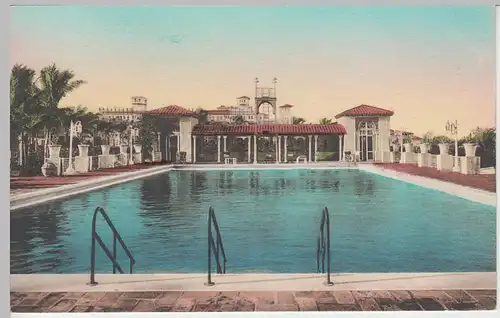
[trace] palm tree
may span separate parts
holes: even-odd
[[[324,117],[325,118],[321,118],[319,122],[319,124],[328,125],[326,124],[331,124],[333,123],[332,119],[331,119]]]
[[[15,64],[11,71],[10,80],[10,126],[11,148],[11,153],[15,153],[18,145],[18,139],[20,136],[21,144],[21,150],[19,155],[21,156],[21,171],[30,165],[30,159],[28,156],[28,149],[33,143],[31,142],[33,137],[36,133],[36,127],[40,122],[42,116],[39,107],[38,100],[40,93],[35,84],[37,79],[35,79],[36,72],[24,65],[20,64]]]
[[[295,117],[295,115],[292,119],[292,123],[295,124],[304,124],[306,122],[304,118],[299,117]]]
[[[208,112],[202,108],[201,107],[197,109],[196,112],[198,114],[199,124],[204,124],[208,122]]]
[[[42,123],[45,136],[46,145],[44,151],[46,151],[50,136],[51,131],[55,130],[58,132],[65,127],[65,126],[60,117],[65,117],[64,112],[68,112],[58,108],[60,102],[63,98],[86,82],[82,80],[74,80],[75,74],[70,70],[59,70],[56,65],[53,64],[41,69],[40,75],[41,103],[44,109]]]

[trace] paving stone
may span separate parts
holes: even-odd
[[[106,294],[106,292],[91,292],[85,294],[79,299],[77,301],[77,305],[80,306],[89,306],[94,304],[99,300],[103,298]]]
[[[319,304],[318,302],[318,307],[319,311],[361,311],[361,309],[358,305],[348,304],[338,304],[334,303],[328,304]]]
[[[382,310],[374,298],[362,298],[358,299],[356,298],[358,304],[363,311],[380,311]]]
[[[159,307],[155,307],[154,311],[157,312],[170,312],[172,308],[171,306],[161,306]]]
[[[156,305],[159,307],[172,307],[176,300],[181,296],[182,292],[179,292],[169,291],[167,292],[162,292],[158,299],[157,298]]]
[[[10,310],[13,312],[22,313],[40,313],[44,312],[44,309],[48,309],[37,306],[16,306]]]
[[[296,291],[298,292],[294,292],[294,296],[297,297],[304,297],[315,298],[315,295],[318,293],[314,291]]]
[[[102,298],[95,302],[95,306],[103,307],[104,308],[113,307],[113,306],[118,300],[123,293],[119,292],[107,292]]]
[[[363,299],[375,298],[373,292],[369,291],[364,291],[354,290],[356,291],[352,291],[351,293],[356,300]]]
[[[232,303],[233,304],[222,304],[218,305],[217,311],[220,312],[231,312],[235,311],[236,304]]]
[[[126,292],[120,297],[123,298],[142,299],[149,299],[149,300],[158,298],[161,294],[161,292]]]
[[[135,299],[119,298],[112,306],[112,308],[116,308],[121,310],[122,311],[132,311],[135,307],[137,305],[138,301],[139,300]]]
[[[76,306],[69,312],[76,312],[78,313],[89,312],[93,311],[94,307],[95,306],[82,306],[78,305],[80,306]]]
[[[255,311],[272,311],[270,312],[277,311],[298,311],[298,306],[294,304],[276,304],[262,303],[258,303],[255,308]]]
[[[275,304],[276,302],[277,293],[275,292],[259,291],[254,291],[250,292],[241,292],[239,295],[240,298],[244,298],[254,303],[258,303]]]
[[[79,299],[85,295],[85,293],[83,292],[66,292],[64,296],[65,299]]]
[[[77,301],[76,299],[68,299],[64,298],[60,300],[55,304],[55,305],[51,307],[49,311],[52,312],[69,312],[75,305]]]
[[[417,301],[421,306],[424,310],[429,311],[439,311],[446,310],[444,306],[439,302],[436,299],[432,298],[425,297],[423,298],[417,298]]]
[[[64,294],[65,293],[58,292],[60,293],[51,293],[46,296],[40,300],[37,304],[37,306],[44,307],[51,307],[56,304],[59,300],[63,298]]]
[[[178,299],[172,307],[170,311],[175,312],[188,312],[192,311],[195,306],[196,303],[195,303],[194,299],[186,298],[188,299]]]
[[[398,301],[410,300],[413,299],[413,298],[409,292],[408,291],[400,290],[394,290],[390,291],[390,294]]]
[[[300,311],[318,311],[318,306],[316,302],[313,298],[307,297],[295,297],[295,302],[296,302],[298,306]]]
[[[335,299],[338,304],[355,304],[355,300],[352,294],[348,291],[333,291],[333,295]]]
[[[496,308],[496,299],[493,298],[489,296],[477,296],[477,295],[473,297],[477,300],[479,309],[484,310],[495,310]]]
[[[317,304],[318,303],[334,304],[338,303],[334,296],[332,292],[326,291],[317,291],[313,292],[313,297]]]
[[[139,300],[137,304],[133,309],[132,311],[135,312],[151,312],[155,311],[155,301],[153,300],[149,300],[141,299],[143,300]]]
[[[412,291],[414,290],[410,291],[410,292],[415,299],[426,298],[432,298],[441,303],[452,302],[454,301],[454,299],[443,291],[429,290],[424,290]]]
[[[447,306],[448,309],[453,310],[477,310],[478,308],[478,304],[475,302],[462,302],[458,303],[452,303],[448,305]]]
[[[421,311],[423,310],[416,300],[412,299],[406,299],[408,300],[404,300],[397,302],[398,309],[399,308],[404,311]]]
[[[461,290],[446,290],[445,293],[450,296],[457,302],[461,303],[462,302],[474,302],[474,299],[468,294],[465,291]]]
[[[293,292],[289,292],[279,291],[281,292],[277,292],[276,298],[277,304],[295,304],[295,298]]]
[[[497,294],[496,290],[476,289],[478,290],[466,290],[464,291],[473,297],[476,298],[475,296],[480,296],[478,297],[485,296],[490,296],[496,298],[496,294]]]
[[[235,301],[234,306],[234,310],[232,311],[239,312],[251,312],[255,311],[255,307],[256,307],[255,303],[251,301],[246,298],[239,298]]]
[[[33,306],[37,304],[41,299],[33,298],[25,298],[18,302],[17,306]]]

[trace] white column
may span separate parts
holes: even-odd
[[[282,162],[282,156],[281,141],[281,136],[278,136],[278,161],[279,163]]]
[[[314,161],[317,162],[317,158],[318,142],[318,137],[320,136],[316,135],[314,137],[315,141],[314,154]]]
[[[276,163],[279,163],[279,158],[278,141],[278,137],[276,136],[272,138],[275,143],[275,155]]]
[[[170,161],[169,144],[169,135],[167,135],[165,139],[165,147],[166,151],[165,156],[167,161]]]
[[[192,162],[195,163],[196,163],[196,136],[192,136],[193,140],[193,152],[192,154],[193,158]]]
[[[339,143],[338,147],[339,155],[339,161],[343,161],[344,157],[343,159],[342,143],[342,135],[337,136],[339,137]]]
[[[309,135],[308,138],[309,143],[307,144],[309,144],[308,149],[308,162],[311,162],[312,156],[312,137],[313,136]]]
[[[247,136],[248,142],[248,161],[250,164],[251,160],[251,136]]]
[[[284,138],[284,162],[286,163],[288,162],[287,149],[287,137],[289,137],[285,135]]]
[[[220,163],[221,161],[221,155],[220,157],[221,147],[220,142],[221,136],[217,136],[217,162]]]
[[[228,152],[227,151],[227,136],[223,136],[223,145],[224,153]]]
[[[257,144],[257,135],[254,135],[254,164],[258,163],[257,162],[257,155],[258,151]]]

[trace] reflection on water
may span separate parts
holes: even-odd
[[[206,269],[207,235],[207,213],[210,206],[215,208],[229,261],[228,272],[252,271],[257,272],[315,272],[315,244],[319,229],[320,211],[327,205],[331,213],[333,270],[337,272],[489,271],[495,269],[495,209],[408,184],[356,170],[296,170],[175,171],[77,196],[62,202],[54,202],[11,213],[11,273],[71,273],[88,271],[90,252],[90,235],[92,214],[96,206],[102,206],[108,213],[137,261],[136,272],[200,272]],[[97,271],[112,272],[112,266],[100,249],[97,256]],[[99,221],[97,229],[106,244],[111,247],[112,236],[104,221]],[[128,267],[126,255],[120,250],[117,257],[124,267]]]

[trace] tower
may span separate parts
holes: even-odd
[[[142,96],[132,96],[131,99],[132,109],[133,111],[144,112],[147,110],[147,98]]]
[[[279,106],[280,111],[279,115],[280,121],[280,123],[285,124],[292,124],[293,122],[293,118],[291,110],[293,107],[293,105],[288,104],[284,104],[286,105]]]
[[[272,88],[268,87],[259,87],[259,79],[255,77],[255,111],[257,118],[262,118],[260,121],[264,121],[266,123],[277,122],[277,106],[276,89],[277,77],[272,80],[273,86]],[[260,109],[262,105],[264,109]],[[261,117],[260,114],[264,115]]]

